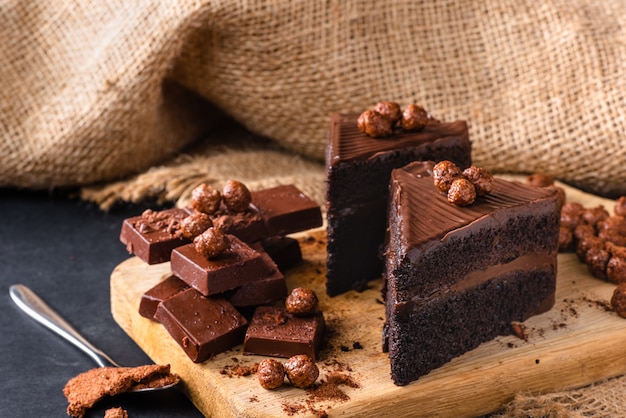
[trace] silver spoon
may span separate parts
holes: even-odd
[[[15,304],[33,319],[54,332],[78,348],[85,353],[97,363],[101,367],[122,367],[113,360],[101,350],[97,348],[85,338],[58,313],[40,298],[38,295],[25,285],[16,284],[9,287],[9,293]],[[147,392],[167,389],[176,386],[177,382],[157,387],[141,387],[130,391],[134,392]]]

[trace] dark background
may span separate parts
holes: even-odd
[[[69,379],[97,365],[82,352],[23,313],[9,297],[9,286],[18,282],[28,286],[57,311],[93,344],[122,365],[137,366],[152,362],[114,321],[110,312],[109,278],[113,269],[129,256],[119,239],[122,219],[140,214],[143,209],[151,205],[117,207],[106,213],[94,205],[67,197],[67,192],[27,192],[0,189],[0,308],[0,326],[3,334],[0,340],[1,367],[0,388],[0,417],[66,417],[67,402],[61,390]],[[103,417],[107,408],[120,406],[127,409],[131,418],[150,417],[198,417],[202,416],[179,389],[148,394],[127,394],[102,401],[85,416],[90,417]]]

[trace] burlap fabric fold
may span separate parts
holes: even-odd
[[[205,99],[252,130],[300,154],[320,160],[324,154],[326,122],[330,111],[359,111],[381,99],[422,103],[434,114],[446,120],[461,118],[469,120],[476,162],[496,172],[546,172],[569,183],[600,193],[626,193],[626,110],[624,104],[626,77],[626,4],[622,1],[565,0],[439,1],[344,1],[270,0],[262,1],[140,0],[135,2],[79,0],[71,2],[5,2],[0,9],[0,75],[0,186],[44,188],[108,181],[141,172],[173,155],[208,132],[217,111]]]

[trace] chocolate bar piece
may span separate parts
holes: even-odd
[[[237,213],[229,212],[223,203],[218,211],[210,216],[213,224],[227,234],[234,235],[242,241],[249,243],[262,240],[269,237],[302,231],[322,225],[321,211],[318,205],[291,184],[263,190],[252,193],[252,203],[246,211]],[[154,264],[169,261],[173,249],[192,242],[183,237],[180,231],[180,223],[186,217],[195,212],[194,208],[189,207],[184,209],[175,208],[162,211],[147,210],[140,216],[129,218],[123,222],[120,238],[130,252],[149,264]]]
[[[176,208],[159,211],[146,210],[141,215],[124,220],[120,235],[120,241],[126,245],[127,250],[149,264],[154,264],[169,261],[172,249],[191,242],[180,234],[179,227],[181,221],[190,214],[185,210]]]
[[[143,294],[140,302],[139,313],[144,317],[155,320],[154,316],[156,312],[159,303],[189,288],[187,284],[174,275],[171,275],[166,278],[150,289]]]
[[[233,213],[228,211],[222,202],[220,210],[211,216],[212,221],[214,226],[220,228],[224,233],[233,235],[245,242],[252,242],[260,240],[268,236],[264,220],[260,214],[255,209],[251,208],[243,212]]]
[[[233,235],[227,235],[230,241],[230,245],[224,252],[212,259],[207,259],[196,250],[193,243],[176,248],[172,251],[171,262],[171,272],[184,281],[191,287],[206,296],[217,294],[236,288],[242,285],[268,276],[277,270],[276,265]]]
[[[268,232],[268,236],[276,236],[285,235],[317,227],[322,225],[321,209],[317,204],[293,185],[282,185],[272,188],[252,192],[252,201],[251,205],[258,211],[264,220]]]
[[[268,304],[287,297],[287,287],[285,279],[282,273],[277,271],[268,277],[245,284],[227,294],[226,298],[234,307],[247,307]]]
[[[241,343],[244,337],[247,321],[232,305],[222,298],[212,298],[204,296],[190,288],[162,302],[158,306],[155,317],[160,322],[193,362],[202,362],[217,354],[227,350]]]
[[[306,354],[315,360],[318,356],[319,350],[323,341],[325,329],[325,321],[321,312],[311,316],[300,317],[289,314],[283,307],[261,306],[256,308],[255,312],[246,332],[243,349],[245,354],[253,354],[288,358],[298,354]]]
[[[264,239],[260,242],[261,247],[271,258],[277,265],[279,270],[283,272],[293,267],[302,261],[302,254],[298,240],[293,238],[281,236],[277,236]]]

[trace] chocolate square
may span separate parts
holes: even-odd
[[[319,350],[323,341],[325,329],[325,321],[321,312],[311,316],[300,317],[289,314],[283,307],[261,306],[256,309],[245,336],[244,345],[244,353],[288,358],[298,354],[306,354],[315,360],[318,356]]]
[[[276,267],[273,262],[269,263],[262,255],[234,236],[228,235],[231,244],[223,253],[212,259],[207,259],[201,253],[197,252],[193,243],[176,248],[172,251],[171,264],[171,269],[173,273],[197,291],[206,296],[212,295],[236,288],[242,285],[268,276],[276,271]]]
[[[241,343],[244,337],[247,321],[232,305],[222,298],[205,297],[193,289],[188,289],[162,302],[158,306],[155,317],[160,322],[193,362],[202,362]]]
[[[178,228],[181,221],[189,214],[185,209],[173,208],[161,211],[146,210],[142,215],[126,219],[123,222],[120,234],[120,241],[125,244],[128,251],[149,264],[156,264],[168,261],[170,260],[171,251],[177,247],[191,242],[181,235]]]
[[[251,205],[259,212],[265,221],[266,227],[270,236],[275,235],[285,235],[317,227],[322,225],[321,209],[317,204],[293,185],[283,185],[258,191],[252,193],[252,201]]]
[[[157,284],[143,294],[140,302],[139,313],[144,317],[155,320],[154,316],[156,312],[159,303],[189,288],[187,284],[174,275],[171,275]]]
[[[245,284],[227,294],[226,298],[234,307],[247,307],[268,304],[287,297],[287,287],[285,279],[282,273],[277,271],[268,277]]]

